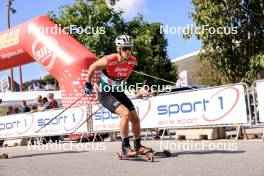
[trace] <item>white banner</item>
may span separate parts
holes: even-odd
[[[41,136],[61,134],[68,134],[75,130],[80,124],[84,122],[87,117],[86,107],[76,107],[68,109],[52,121],[52,122],[37,133],[34,133],[42,127],[61,112],[63,111],[63,109],[46,111],[33,113],[25,113],[0,117],[0,138],[11,138],[15,137],[34,136],[38,135]],[[76,132],[87,132],[87,122],[80,127]]]
[[[141,128],[150,128],[173,127],[180,127],[184,126],[193,127],[199,125],[213,125],[228,124],[247,123],[247,118],[244,88],[242,85],[236,85],[234,86],[222,87],[203,90],[192,91],[159,96],[145,99],[132,100],[135,106],[141,122]],[[120,120],[118,116],[109,112],[109,111],[104,108],[94,114],[93,121],[93,127],[95,131],[105,130],[104,131],[118,130]],[[93,113],[97,108],[99,107],[93,107]]]
[[[263,94],[264,86],[264,81],[260,82],[256,82],[256,86],[257,96],[258,103],[259,117],[259,122],[264,122],[264,92]]]

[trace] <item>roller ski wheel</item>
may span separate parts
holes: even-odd
[[[147,153],[145,156],[149,161],[153,162],[154,160],[154,154],[152,153]]]
[[[122,160],[123,158],[122,154],[119,152],[117,152],[117,156],[119,160]]]
[[[163,153],[165,157],[171,157],[171,152],[169,150],[165,150],[161,153]]]
[[[125,154],[121,152],[117,152],[117,158],[120,160],[142,160],[149,161],[153,162],[154,160],[154,155],[151,153],[145,154],[147,155],[142,155],[128,156]]]
[[[122,152],[117,152],[117,156],[119,160],[128,159],[132,159],[137,157],[136,153],[135,155],[130,155],[130,156]]]
[[[153,152],[154,156],[163,157],[171,157],[171,152],[168,150],[164,150],[160,152],[155,152],[157,151]]]
[[[7,153],[3,153],[2,155],[2,159],[8,159],[8,154]]]

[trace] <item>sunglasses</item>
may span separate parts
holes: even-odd
[[[121,47],[122,51],[131,51],[132,49],[132,47],[122,47],[122,49]]]

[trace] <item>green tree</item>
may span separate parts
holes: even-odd
[[[82,33],[82,34],[75,33],[70,34],[76,39],[85,46],[95,53],[98,57],[102,57],[103,55],[116,52],[116,48],[114,44],[115,37],[121,34],[126,34],[131,35],[134,39],[135,46],[132,53],[138,60],[138,66],[136,69],[151,75],[164,78],[172,81],[176,81],[176,69],[172,66],[170,61],[167,56],[167,41],[164,36],[165,35],[159,32],[160,23],[149,23],[140,15],[132,20],[127,22],[126,22],[122,16],[123,12],[115,10],[112,5],[114,5],[116,1],[111,1],[111,5],[107,4],[105,0],[97,0],[93,1],[89,0],[78,0],[73,4],[60,7],[59,15],[54,14],[54,12],[49,12],[49,15],[52,20],[63,27],[67,27],[71,25],[75,25],[84,29],[89,26],[93,31],[89,34]],[[133,76],[129,77],[128,83],[142,82],[144,79],[148,79],[153,84],[164,84],[166,83],[149,78],[145,78],[141,75],[133,73]]]
[[[56,79],[51,75],[50,74],[46,75],[42,80],[47,84],[50,84],[55,85],[56,83]]]
[[[127,23],[128,33],[130,35],[133,37],[135,42],[134,53],[133,53],[138,59],[139,64],[136,70],[142,71],[150,75],[157,77],[164,78],[164,79],[176,82],[177,76],[177,71],[176,67],[172,66],[171,62],[167,55],[167,41],[164,36],[164,34],[160,33],[160,29],[161,23],[148,23],[144,20],[143,16],[138,16],[138,17]],[[134,73],[132,77],[128,80],[132,83],[141,82],[146,78],[150,84],[168,84],[162,81],[147,77],[141,76],[135,73]]]
[[[99,57],[100,57],[106,54],[109,54],[115,51],[115,47],[112,42],[113,42],[116,36],[124,31],[124,21],[121,15],[122,12],[116,11],[103,0],[76,0],[74,4],[62,6],[60,7],[60,11],[58,17],[53,11],[49,12],[49,17],[56,23],[63,27],[72,27],[72,31],[68,30],[72,36],[89,49],[93,52]],[[81,29],[87,29],[87,32],[82,32]],[[111,1],[113,5],[116,1]]]
[[[5,112],[3,108],[1,106],[0,109],[0,116],[4,116],[5,114]]]
[[[264,43],[264,2],[260,0],[227,0],[192,0],[192,2],[195,6],[195,10],[191,14],[195,22],[197,27],[204,28],[208,28],[195,36],[204,43],[203,44],[202,49],[203,51],[200,56],[200,60],[208,60],[212,68],[222,73],[224,80],[230,83],[234,83],[242,81],[251,82],[256,79],[260,70],[264,69],[263,64],[258,63],[263,63]],[[226,32],[221,34],[213,33],[217,28]]]
[[[39,80],[35,79],[33,80],[24,82],[23,85],[23,90],[26,90],[27,91],[30,85],[31,87],[33,84],[38,85],[38,84],[42,85],[46,85],[46,82],[43,80]]]
[[[199,68],[194,73],[194,75],[197,80],[197,82],[198,84],[212,86],[219,85],[227,83],[223,78],[223,74],[217,70],[212,68],[208,60],[202,59],[204,60],[200,60],[199,58],[195,61],[199,63]]]

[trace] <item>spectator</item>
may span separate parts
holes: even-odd
[[[14,114],[14,110],[12,106],[8,106],[8,108],[6,114],[7,115],[9,115]]]
[[[51,108],[48,108],[49,104],[47,97],[45,97],[41,100],[43,101],[38,105],[38,111],[43,111],[47,109],[49,109]]]
[[[54,98],[54,94],[53,93],[49,93],[48,96],[47,102],[43,97],[44,104],[45,103],[43,107],[43,110],[50,109],[60,108],[59,107],[57,102]]]
[[[47,109],[52,109],[59,108],[57,101],[54,99],[54,95],[53,93],[49,93],[48,96],[48,101],[44,104],[44,108]],[[52,142],[56,142],[57,141],[58,143],[61,138],[62,140],[62,136],[53,136],[49,137],[44,138],[48,141],[51,139]],[[43,99],[44,101],[44,98]]]
[[[147,83],[147,80],[144,80],[143,83],[142,89],[141,87],[135,94],[135,98],[139,98],[153,96],[155,95],[155,91],[151,90],[151,89]]]
[[[49,105],[48,109],[52,109],[59,108],[57,101],[54,99],[54,94],[53,93],[49,93],[48,95],[48,99]]]
[[[43,103],[44,104],[48,102],[48,101],[47,97],[45,97],[42,99]]]
[[[37,111],[35,112],[40,111],[44,110],[44,108],[43,107],[45,103],[43,100],[41,95],[38,95],[36,99],[36,104],[35,102],[33,106],[37,107]]]
[[[27,106],[26,101],[22,100],[24,101],[21,101],[21,105],[22,109],[21,107],[21,113],[30,112],[31,109]]]
[[[38,107],[35,105],[33,105],[31,111],[29,111],[33,113],[34,112],[38,112]]]
[[[17,107],[15,107],[14,110],[14,114],[19,114],[20,113],[20,109]]]
[[[36,99],[36,101],[35,105],[38,107],[42,107],[44,104],[43,103],[42,96],[40,95],[38,95]]]

